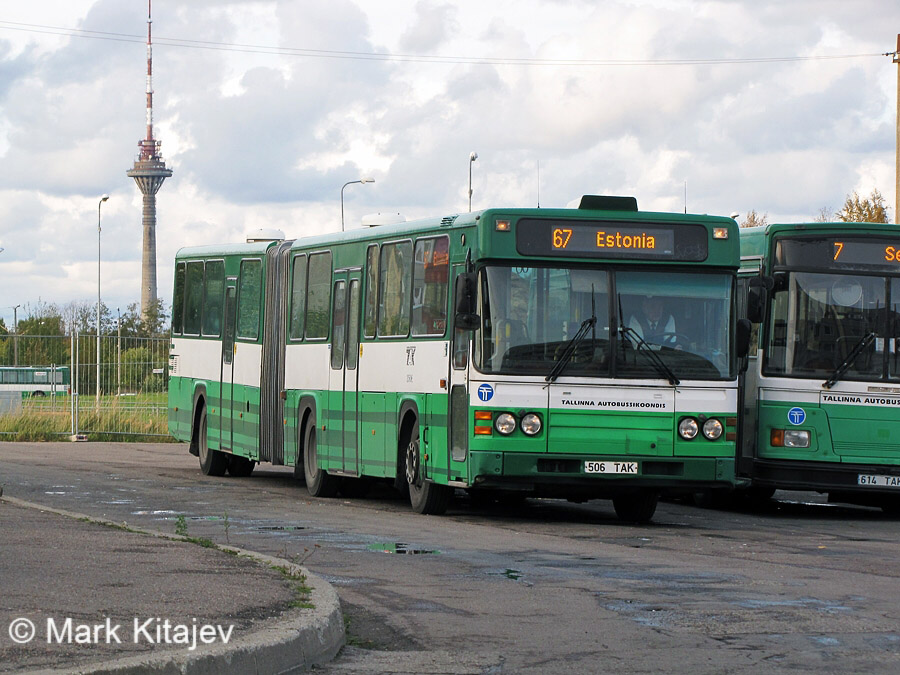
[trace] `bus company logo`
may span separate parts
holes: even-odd
[[[792,425],[798,425],[802,424],[805,420],[806,416],[805,410],[798,407],[794,407],[789,410],[787,414],[788,420]]]
[[[479,399],[484,402],[488,401],[492,398],[494,394],[494,390],[492,386],[488,384],[483,384],[479,386],[477,391]]]
[[[407,346],[406,349],[407,362],[406,365],[409,366],[415,366],[415,350],[416,350],[415,346]]]

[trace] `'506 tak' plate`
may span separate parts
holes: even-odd
[[[584,461],[584,472],[588,474],[639,474],[637,461]]]

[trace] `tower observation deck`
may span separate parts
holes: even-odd
[[[126,174],[134,179],[143,196],[142,224],[143,230],[141,291],[141,316],[146,320],[148,311],[157,298],[156,251],[156,195],[166,178],[172,175],[172,170],[167,168],[160,151],[160,141],[154,139],[153,130],[152,101],[152,73],[151,0],[148,0],[146,115],[146,137],[138,142],[139,152],[132,168]]]

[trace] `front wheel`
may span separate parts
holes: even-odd
[[[420,464],[420,443],[418,425],[417,421],[413,428],[410,441],[406,450],[406,476],[409,487],[409,495],[412,508],[418,513],[429,515],[439,515],[446,512],[452,493],[452,488],[425,480],[422,475]]]
[[[306,430],[304,446],[304,460],[303,465],[307,489],[312,497],[332,497],[336,495],[339,484],[338,478],[330,475],[325,471],[318,468],[317,457],[317,438],[316,421],[314,416],[310,416]]]
[[[650,491],[641,491],[641,492],[625,495],[613,498],[613,503],[615,511],[620,520],[635,523],[646,523],[651,520],[655,512],[659,497],[658,493]]]
[[[201,412],[198,424],[198,454],[201,470],[204,475],[217,476],[223,476],[228,466],[228,458],[224,453],[208,448],[207,425],[207,416],[205,406]]]

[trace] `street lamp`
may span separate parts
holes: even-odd
[[[101,283],[100,270],[101,256],[100,252],[101,230],[100,220],[102,203],[109,199],[109,194],[103,194],[98,203],[98,295],[96,313],[97,351],[97,364],[96,371],[97,375],[96,386],[96,404],[99,409],[100,395],[100,369],[101,351],[100,328],[101,296]]]
[[[13,306],[14,316],[13,332],[14,336],[14,366],[18,365],[17,361],[18,359],[18,337],[17,314],[17,309],[22,306],[20,305]]]
[[[472,210],[472,196],[473,192],[472,185],[472,166],[475,160],[477,160],[478,156],[477,152],[470,152],[469,163],[469,185],[468,192],[469,200],[468,209],[470,213]]]
[[[367,183],[373,183],[375,182],[374,178],[369,177],[365,177],[358,180],[350,181],[344,184],[341,189],[341,217],[342,233],[344,230],[344,219],[343,196],[344,188],[351,184],[360,183],[364,184]]]

